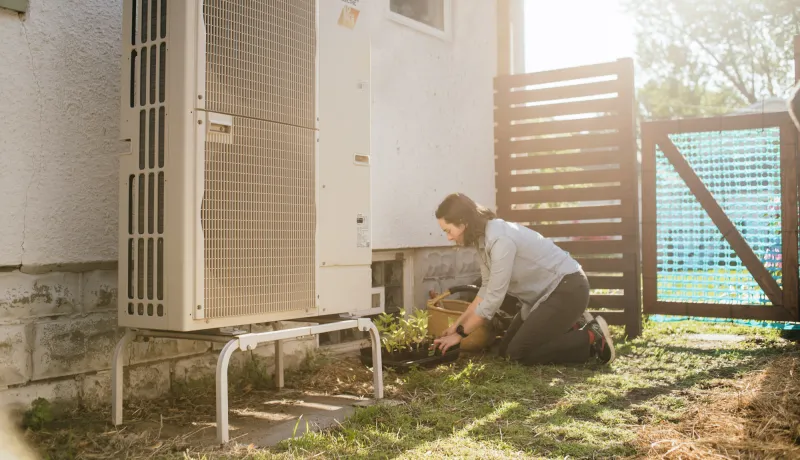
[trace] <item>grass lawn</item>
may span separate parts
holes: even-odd
[[[136,433],[137,437],[106,424],[108,413],[83,412],[65,417],[36,432],[28,432],[28,438],[49,459],[80,458],[250,459],[295,458],[574,458],[672,456],[686,458],[707,458],[713,454],[735,457],[800,456],[800,383],[800,347],[779,338],[776,331],[721,324],[685,322],[647,325],[643,337],[618,345],[619,359],[611,366],[543,366],[526,368],[488,356],[463,356],[455,364],[404,374],[385,373],[387,397],[403,404],[364,407],[338,428],[322,433],[310,433],[267,450],[244,446],[204,449],[176,440],[156,440],[152,431]],[[355,360],[319,356],[305,369],[288,376],[288,385],[331,392],[369,395],[371,391],[371,373]],[[153,420],[170,411],[193,410],[193,417],[213,420],[213,386],[200,393],[195,390],[195,404],[189,410],[178,394],[159,403],[138,403]],[[251,391],[252,405],[270,395]],[[716,416],[733,427],[721,433]]]

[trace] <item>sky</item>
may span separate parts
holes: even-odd
[[[526,72],[531,72],[605,62],[627,57],[634,57],[635,45],[632,23],[621,10],[620,0],[524,0],[525,16],[525,58]]]

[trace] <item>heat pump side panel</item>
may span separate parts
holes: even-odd
[[[318,287],[320,314],[335,314],[368,309],[371,305],[371,269],[372,251],[371,236],[372,222],[370,192],[370,45],[369,26],[370,2],[363,1],[348,2],[319,0],[319,88],[318,97],[319,125],[319,195],[317,240],[320,266]]]
[[[196,96],[197,42],[197,2],[166,2],[162,0],[125,0],[123,4],[121,137],[130,141],[131,152],[120,157],[119,290],[118,318],[119,326],[165,330],[187,330],[182,324],[193,317],[202,291],[202,278],[196,277],[196,268],[203,260],[198,260],[199,208],[197,176],[198,154],[195,124],[198,118],[193,108]]]

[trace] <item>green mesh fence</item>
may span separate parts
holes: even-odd
[[[770,303],[749,272],[661,151],[656,149],[657,182],[656,187],[657,225],[657,292],[659,301],[749,305]],[[671,134],[671,139],[777,282],[781,284],[780,128],[699,133]]]

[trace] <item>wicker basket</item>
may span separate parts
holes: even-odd
[[[455,289],[446,291],[437,297],[430,299],[427,303],[427,308],[429,316],[428,323],[428,330],[431,335],[438,337],[459,318],[462,313],[469,307],[470,303],[465,301],[445,298],[453,294]],[[497,337],[493,327],[487,323],[475,330],[466,338],[461,341],[460,350],[469,352],[480,351],[492,345]]]

